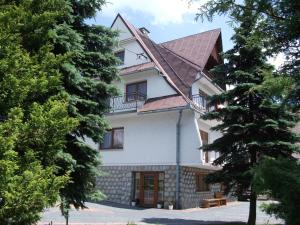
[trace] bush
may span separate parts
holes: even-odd
[[[258,168],[256,168],[255,183],[256,190],[260,193],[265,192],[269,192],[270,196],[279,201],[268,204],[263,204],[263,210],[269,214],[273,215],[284,220],[286,225],[300,225],[300,218],[299,214],[300,210],[300,162],[295,160],[289,159],[278,159],[266,158]]]

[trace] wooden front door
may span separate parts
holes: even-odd
[[[156,206],[158,199],[158,173],[144,172],[142,173],[141,174],[140,193],[140,197],[141,205],[144,207],[156,207]]]

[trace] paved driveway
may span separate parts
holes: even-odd
[[[220,224],[224,222],[246,222],[248,216],[249,204],[248,202],[234,202],[227,205],[228,206],[215,207],[206,209],[198,208],[182,210],[149,209],[138,208],[106,203],[101,204],[89,203],[86,205],[90,208],[78,211],[73,210],[70,215],[69,225],[124,225],[129,222],[133,222],[137,224],[148,225],[152,224],[173,225],[202,225],[207,224],[211,225],[216,224]],[[42,219],[39,225],[48,225],[52,221],[54,225],[64,225],[65,223],[64,218],[60,216],[59,208],[52,208],[45,211]],[[257,224],[265,224],[270,223],[273,224],[281,222],[265,214],[258,208],[257,213]]]

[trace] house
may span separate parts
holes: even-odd
[[[222,50],[221,30],[217,29],[158,44],[149,38],[150,32],[145,28],[138,29],[131,24],[118,14],[111,27],[119,32],[119,45],[115,52],[116,56],[120,59],[120,80],[115,83],[122,94],[108,100],[110,111],[105,115],[112,128],[105,134],[103,142],[100,146],[94,145],[101,151],[102,163],[101,169],[105,174],[97,179],[98,188],[107,196],[108,201],[128,204],[135,199],[139,205],[146,207],[156,207],[157,202],[163,202],[165,207],[171,202],[178,208],[188,208],[200,206],[203,198],[212,198],[215,192],[220,190],[220,185],[207,186],[203,179],[207,174],[218,169],[211,164],[218,155],[217,152],[204,152],[199,148],[204,144],[209,143],[220,136],[219,132],[210,131],[211,126],[216,125],[216,121],[205,121],[200,118],[203,113],[216,107],[208,104],[207,97],[222,92],[224,88],[217,85],[212,82],[214,75],[209,72],[212,67],[222,63],[219,54]]]

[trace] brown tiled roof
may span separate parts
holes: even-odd
[[[140,72],[148,69],[155,68],[156,66],[154,62],[148,62],[146,63],[140,64],[128,67],[122,68],[120,72],[120,75],[125,75],[137,72]]]
[[[181,95],[186,102],[190,101],[188,97],[190,93],[192,84],[196,80],[197,74],[201,71],[203,71],[209,57],[221,34],[220,29],[210,31],[178,39],[160,44],[157,44],[126,20],[120,15],[119,16],[144,50],[149,58],[150,58],[166,80],[177,93]],[[121,72],[121,74],[125,74],[136,69],[136,68],[124,68]]]
[[[199,68],[196,67],[185,61],[170,51],[162,47],[155,43],[147,37],[139,32],[140,37],[146,46],[157,60],[161,66],[181,92],[187,96],[189,95],[190,89],[192,85],[196,78]]]
[[[216,29],[193,35],[173,40],[167,42],[161,43],[161,45],[193,63],[204,69],[204,68],[213,49],[221,33],[221,29]]]
[[[173,108],[186,106],[187,105],[187,101],[182,97],[184,96],[176,95],[170,95],[172,96],[167,96],[156,98],[148,99],[145,103],[143,107],[138,110],[140,112],[146,112],[160,110]]]

